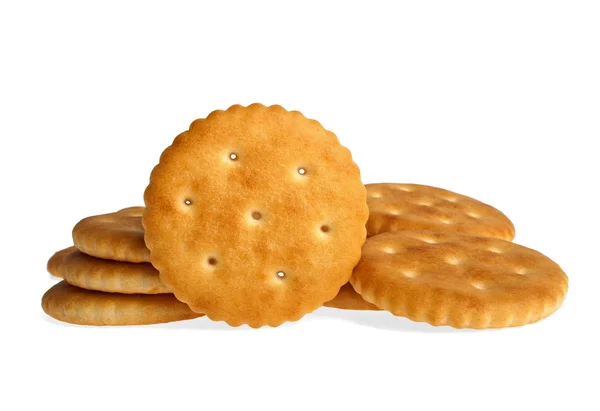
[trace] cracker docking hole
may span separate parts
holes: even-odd
[[[458,265],[462,262],[461,261],[458,257],[454,256],[450,256],[446,258],[446,262],[451,265]]]
[[[422,241],[429,244],[437,244],[440,242],[436,240],[436,239],[428,237],[425,237],[421,238]]]
[[[418,273],[416,271],[410,270],[405,270],[401,273],[403,273],[403,275],[409,278],[413,278],[417,277]]]
[[[521,275],[525,275],[527,271],[527,269],[523,267],[517,267],[515,270],[516,274]]]
[[[472,286],[477,289],[482,290],[486,290],[487,287],[484,284],[480,282],[475,282],[471,284],[473,285]]]

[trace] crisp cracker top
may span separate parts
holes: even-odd
[[[370,238],[364,245],[361,260],[355,269],[351,281],[355,289],[368,301],[397,315],[406,316],[417,321],[426,321],[436,325],[448,324],[453,326],[479,328],[519,325],[535,321],[548,315],[560,306],[568,289],[568,279],[558,264],[537,251],[503,240],[463,233],[424,230],[420,231],[401,231],[381,234]]]
[[[73,230],[73,241],[78,250],[92,256],[111,260],[134,262],[149,262],[149,252],[144,241],[144,233],[141,218],[145,207],[129,207],[116,212],[100,215],[85,218],[76,224]]]
[[[367,226],[368,237],[391,231],[426,229],[463,232],[489,236],[511,241],[515,235],[514,225],[504,214],[495,208],[472,198],[439,188],[423,185],[382,183],[380,184],[367,184],[368,202],[370,214]]]
[[[211,319],[227,321],[231,325],[249,324],[254,327],[280,324],[285,321],[296,320],[334,297],[339,289],[349,278],[360,257],[360,248],[367,234],[364,225],[367,219],[366,191],[360,180],[360,173],[348,150],[339,144],[338,138],[315,121],[308,119],[298,112],[289,112],[279,106],[266,107],[258,103],[248,107],[234,106],[225,111],[212,112],[206,119],[197,120],[166,149],[153,172],[145,195],[146,211],[143,218],[146,243],[151,252],[151,262],[160,271],[161,279],[183,301],[199,312],[206,312]]]

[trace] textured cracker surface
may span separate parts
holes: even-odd
[[[70,284],[90,290],[130,294],[152,294],[171,293],[160,280],[158,271],[149,263],[130,263],[96,258],[82,253],[77,250],[64,257],[59,269],[60,275]]]
[[[75,245],[81,252],[98,258],[136,263],[150,261],[149,252],[144,241],[144,233],[141,218],[145,207],[130,207],[117,212],[84,218],[73,228],[73,240]]]
[[[349,277],[360,256],[360,249],[366,237],[365,223],[367,219],[366,190],[360,181],[360,173],[348,150],[340,145],[336,136],[322,127],[317,121],[307,119],[300,112],[289,112],[281,107],[255,104],[247,107],[233,106],[226,111],[215,111],[205,119],[197,120],[164,151],[158,164],[153,171],[145,195],[146,210],[143,217],[146,243],[151,252],[151,262],[159,270],[162,281],[183,301],[214,320],[222,320],[234,326],[246,324],[256,328],[265,325],[276,326],[284,322],[297,320],[333,298]]]
[[[377,306],[366,301],[356,292],[350,283],[346,283],[340,290],[334,299],[325,303],[324,306],[333,308],[355,310],[381,310]]]
[[[515,237],[514,225],[504,214],[495,208],[472,198],[439,188],[424,185],[408,184],[379,183],[366,185],[368,195],[369,217],[367,224],[367,233],[369,237],[386,232],[406,230],[435,230],[464,232],[498,238],[510,241]]]
[[[202,316],[203,315],[191,311],[187,305],[179,301],[171,294],[146,295],[107,293],[82,289],[71,285],[65,281],[61,281],[48,290],[42,298],[42,309],[50,316],[60,321],[83,325],[136,325],[162,323],[190,319]]]
[[[60,265],[65,257],[78,249],[74,246],[70,246],[55,253],[53,255],[47,262],[47,271],[52,275],[56,277],[63,278],[59,270]]]
[[[368,239],[363,247],[362,259],[354,270],[351,282],[356,291],[366,300],[396,315],[436,325],[448,325],[459,328],[494,328],[524,325],[545,318],[559,308],[565,297],[568,287],[568,278],[557,264],[539,252],[504,240],[462,233],[423,230],[419,231],[402,231],[377,235]]]

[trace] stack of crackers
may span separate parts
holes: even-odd
[[[298,112],[255,104],[245,107],[237,105],[195,121],[162,154],[144,194],[145,207],[134,207],[81,220],[73,229],[73,246],[58,252],[48,261],[48,272],[64,279],[46,292],[41,301],[45,313],[59,320],[83,325],[134,325],[184,320],[203,316],[235,326],[277,326],[287,321],[295,321],[322,306],[358,310],[383,310],[417,321],[460,328],[494,328],[524,325],[545,318],[561,306],[568,288],[568,278],[557,264],[537,251],[513,243],[515,227],[502,212],[475,199],[439,188],[413,184],[362,184],[358,167],[334,134]]]

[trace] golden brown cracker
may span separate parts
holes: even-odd
[[[82,289],[69,284],[65,281],[61,281],[48,290],[42,298],[42,309],[50,316],[60,321],[83,325],[137,325],[163,323],[196,318],[203,315],[191,311],[187,305],[179,301],[171,294],[162,294],[150,295],[107,293]]]
[[[56,252],[52,256],[47,263],[47,271],[53,276],[60,278],[63,276],[60,274],[59,267],[62,262],[66,256],[77,250],[76,246],[71,246]]]
[[[355,310],[381,310],[377,306],[366,301],[356,292],[350,283],[346,283],[339,291],[335,298],[325,303],[324,306],[332,308]]]
[[[503,240],[458,232],[421,230],[423,231],[401,231],[382,234],[369,238],[363,247],[361,260],[354,270],[351,282],[356,291],[367,301],[396,315],[436,325],[448,325],[458,328],[493,328],[517,326],[535,322],[548,316],[560,307],[568,289],[568,278],[557,264],[537,251]]]
[[[73,285],[90,290],[128,294],[154,294],[171,293],[160,280],[158,271],[149,263],[132,263],[95,258],[77,251],[75,251],[65,257],[59,269],[61,276],[68,282]]]
[[[144,207],[142,206],[130,206],[132,207],[128,207],[118,210],[117,213],[132,217],[140,217],[142,216],[144,211]]]
[[[383,183],[379,184],[367,184],[368,202],[370,215],[367,224],[367,232],[369,237],[385,232],[407,230],[431,230],[464,232],[498,238],[510,241],[515,237],[514,225],[503,213],[491,206],[469,197],[439,188],[424,185]]]
[[[367,218],[366,191],[360,180],[360,173],[348,150],[339,144],[338,138],[315,121],[308,119],[298,112],[289,112],[279,106],[254,104],[247,107],[236,105],[225,111],[215,111],[205,119],[197,120],[164,151],[158,164],[153,171],[145,195],[146,210],[143,217],[146,243],[151,252],[151,262],[160,272],[161,280],[194,310],[205,312],[212,320],[222,320],[234,326],[246,324],[256,328],[265,325],[276,326],[284,322],[297,320],[334,297],[342,285],[346,283],[360,257],[360,249],[366,237],[365,225]]]
[[[91,256],[104,259],[137,263],[150,261],[149,251],[144,243],[144,232],[141,219],[144,207],[130,207],[117,212],[84,218],[73,228],[73,238],[75,246],[82,252]]]

